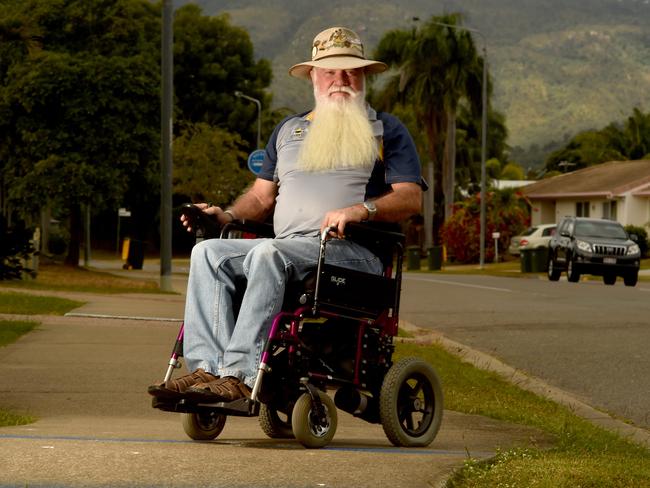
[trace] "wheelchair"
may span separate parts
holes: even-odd
[[[368,224],[347,224],[346,237],[368,248],[380,258],[383,264],[383,275],[374,275],[332,265],[325,262],[329,228],[321,234],[318,261],[312,274],[304,281],[288,285],[282,310],[273,320],[268,333],[251,396],[230,402],[202,403],[186,399],[153,398],[152,406],[160,410],[181,413],[184,432],[193,440],[213,440],[221,434],[228,416],[258,417],[262,431],[271,439],[295,439],[306,448],[322,448],[329,444],[336,432],[339,409],[370,423],[380,423],[388,439],[393,445],[403,447],[424,447],[431,443],[439,431],[443,414],[443,396],[441,382],[434,368],[421,359],[410,357],[393,362],[394,339],[397,334],[404,245],[404,234],[373,227]],[[247,221],[233,221],[220,229],[194,206],[188,205],[183,208],[199,238],[218,235],[222,238],[273,237],[271,225]],[[181,327],[168,363],[164,381],[170,379],[180,364],[183,348],[183,325]],[[246,289],[243,282],[238,290]]]

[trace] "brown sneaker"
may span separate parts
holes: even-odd
[[[245,383],[236,377],[229,376],[208,382],[200,383],[190,387],[186,390],[186,394],[187,398],[197,401],[214,402],[229,402],[245,398],[250,398],[251,390]]]
[[[152,385],[148,387],[148,393],[155,397],[164,398],[173,398],[182,397],[191,386],[201,383],[210,382],[218,379],[219,377],[206,372],[200,368],[193,372],[175,379],[171,379],[165,382]]]

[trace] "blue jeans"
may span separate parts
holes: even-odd
[[[189,371],[200,368],[217,376],[236,376],[252,388],[265,340],[274,316],[280,312],[287,282],[303,279],[317,263],[319,251],[319,237],[306,237],[301,236],[279,239],[210,239],[197,244],[192,251],[185,312],[184,355]],[[350,241],[337,239],[328,241],[325,260],[331,264],[377,274],[381,273],[382,268],[380,260],[368,250]],[[238,316],[235,321],[234,306],[235,284],[243,278],[248,280]]]

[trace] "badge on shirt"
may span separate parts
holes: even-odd
[[[300,139],[304,136],[305,132],[304,128],[298,127],[291,132],[292,139]]]

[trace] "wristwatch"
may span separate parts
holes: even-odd
[[[377,208],[374,202],[372,201],[364,201],[363,204],[364,208],[368,211],[368,216],[367,221],[372,221],[374,218],[377,212]]]

